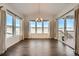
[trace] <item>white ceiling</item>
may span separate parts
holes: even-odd
[[[72,5],[72,3],[10,3],[10,4],[8,4],[10,6],[16,9],[19,12],[22,14],[26,16],[26,15],[39,14],[39,10],[40,10],[40,14],[56,15],[59,14],[60,12],[62,12],[63,9],[69,6],[69,5]],[[40,9],[39,9],[40,8]]]

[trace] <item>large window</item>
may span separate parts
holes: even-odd
[[[44,21],[43,23],[44,29],[44,33],[48,33],[49,31],[49,21]]]
[[[58,19],[58,30],[64,31],[64,19]]]
[[[21,20],[18,18],[16,18],[16,35],[20,35],[21,31]]]
[[[30,28],[30,33],[39,33],[37,34],[44,33],[49,33],[49,21],[31,21],[29,22]]]
[[[31,33],[35,33],[35,21],[30,21],[29,26],[30,24],[30,31]]]
[[[21,19],[18,17],[17,17],[13,14],[9,12],[7,12],[6,15],[6,27],[5,25],[6,29],[5,34],[6,32],[5,36],[6,34],[6,38],[8,38],[14,36],[22,34],[21,33]]]
[[[37,33],[42,33],[42,22],[37,22]]]
[[[72,18],[67,18],[66,21],[66,30],[69,31],[74,31],[74,19]]]
[[[13,19],[12,15],[8,14],[6,16],[6,38],[11,37],[13,34]]]

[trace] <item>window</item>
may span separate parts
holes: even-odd
[[[44,26],[44,33],[48,33],[49,31],[49,21],[45,21],[43,22]]]
[[[7,13],[6,20],[6,38],[8,38],[12,36],[13,34],[13,19],[12,15],[8,14]]]
[[[69,31],[73,31],[74,29],[74,19],[67,18],[66,21],[66,30]]]
[[[37,33],[42,33],[42,22],[37,22]]]
[[[16,18],[16,35],[20,35],[21,31],[20,33],[21,29],[21,20],[18,18]]]
[[[31,33],[35,33],[35,21],[30,21],[30,25],[29,23],[30,27],[30,31]]]
[[[64,31],[64,19],[58,19],[58,30]]]
[[[20,35],[21,35],[21,19],[18,17],[17,17],[13,14],[7,11],[6,16],[6,22],[5,29],[6,27],[5,33],[5,37],[6,39],[13,36]]]
[[[49,33],[49,21],[41,21],[43,22],[37,21],[31,21],[29,22],[30,28],[30,33],[39,33],[37,34],[44,33]]]

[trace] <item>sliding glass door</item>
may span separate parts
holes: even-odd
[[[69,15],[69,17],[67,14],[67,16],[62,19],[63,18],[61,18],[57,20],[58,22],[58,40],[59,40],[65,43],[70,46],[74,49],[75,49],[75,30],[74,25],[75,21],[73,16]]]
[[[62,19],[58,19],[58,39],[62,41],[64,41],[63,37],[64,39],[64,19],[60,18]]]
[[[74,18],[72,17],[66,17],[66,29],[67,39],[65,41],[66,44],[68,44],[73,48],[75,48],[75,35],[74,22]]]

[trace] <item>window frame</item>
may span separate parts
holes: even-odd
[[[14,25],[14,17],[12,13],[11,15],[11,13],[7,11],[6,14],[5,26],[5,29],[8,29],[6,28],[7,24],[6,21],[7,23],[7,15],[13,16],[12,17],[12,36],[8,37],[9,38],[14,36],[14,32],[13,34],[14,30],[13,27],[14,27],[13,23]],[[5,36],[5,38],[7,33],[6,32],[8,30],[5,30]]]
[[[20,21],[20,34],[21,32],[20,36],[22,33],[22,18],[20,18],[20,17],[15,15],[15,14],[12,13],[7,10],[6,12],[6,16],[5,25],[5,39],[7,39],[11,37],[17,36],[16,33],[16,19],[17,17]],[[12,36],[8,37],[6,36],[7,32],[6,34],[7,29],[6,31],[7,27],[6,29],[7,22],[6,24],[7,20],[7,15],[11,15],[12,17]]]
[[[15,34],[16,35],[20,35],[20,33],[18,34],[16,34],[16,20],[19,20],[20,24],[20,28],[19,26],[20,30],[19,30],[21,33],[21,19],[19,17],[15,17],[15,32],[14,30]]]
[[[36,33],[39,34],[43,33],[43,23],[44,22],[40,21],[36,21],[36,27],[36,31],[37,29]],[[41,23],[42,26],[40,27],[37,26],[38,24],[37,25],[38,22],[42,22]],[[41,28],[41,33],[38,33],[38,28]]]
[[[57,23],[58,23],[58,31],[62,31],[63,30],[64,33],[64,27],[65,27],[65,19],[64,18],[60,18],[57,20]],[[63,25],[62,25],[63,26],[62,29],[60,28],[60,22],[58,21],[63,20]],[[61,30],[60,29],[61,29]]]
[[[74,18],[66,18],[66,31],[74,31],[74,28],[75,23],[74,20],[75,22]],[[73,24],[74,25],[70,27],[73,27],[73,29],[71,30],[68,29],[68,23],[67,22],[69,21],[73,21],[72,25]]]
[[[41,21],[42,23],[42,28],[41,26],[42,30],[42,33],[38,33],[37,32],[37,27],[38,29],[37,25],[37,21],[38,22],[40,21],[30,20],[29,23],[29,27],[30,31],[29,29],[30,32],[28,33],[34,34],[42,34],[43,33],[44,34],[48,34],[50,31],[49,32],[50,28],[50,21],[49,20],[45,20]],[[35,33],[31,33],[30,21],[34,21],[35,23]],[[48,21],[49,22],[48,27],[48,33],[44,33],[44,21]]]

